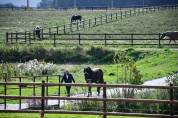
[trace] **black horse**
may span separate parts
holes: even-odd
[[[173,40],[176,45],[176,39],[178,39],[178,31],[171,31],[173,32],[169,31],[167,32],[162,33],[161,37],[160,38],[160,39],[164,39],[164,37],[169,37],[170,39],[169,44],[170,44],[172,40]]]
[[[75,20],[75,22],[79,20],[81,23],[82,17],[81,15],[73,15],[71,18],[71,22],[72,24]]]
[[[104,82],[103,75],[103,71],[101,69],[97,68],[92,69],[89,67],[85,68],[84,69],[84,73],[85,79],[87,83],[103,83]],[[91,88],[90,86],[88,89],[88,97],[92,95]],[[100,87],[97,87],[97,94],[99,97],[100,93]]]

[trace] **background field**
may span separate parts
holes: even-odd
[[[90,11],[88,10],[82,10],[78,11],[78,10],[56,11],[2,11],[1,9],[0,14],[0,41],[5,40],[5,33],[9,31],[10,32],[33,31],[33,28],[37,25],[41,25],[44,30],[54,26],[59,26],[70,22],[70,18],[72,14],[81,14],[84,20],[85,19],[92,18],[101,16],[102,15],[112,13],[119,13],[119,10],[107,10],[109,11],[101,10]],[[123,18],[122,20],[120,19],[116,22],[114,22],[95,27],[91,28],[87,29],[89,28],[79,31],[82,33],[123,33],[127,34],[136,33],[141,33],[145,34],[154,33],[161,33],[167,31],[176,31],[178,26],[178,23],[176,19],[178,19],[178,10],[162,10],[157,12],[147,13],[144,15],[135,16]],[[72,33],[78,33],[78,31],[74,32]]]

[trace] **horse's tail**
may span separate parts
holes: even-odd
[[[104,78],[103,77],[104,75],[102,70],[101,69],[97,70],[101,73],[100,78],[100,83],[104,83]]]

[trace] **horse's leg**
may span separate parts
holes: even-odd
[[[172,39],[170,39],[169,44],[171,44]]]
[[[91,96],[92,96],[91,87],[92,86],[89,86],[88,91],[88,97]]]
[[[100,88],[102,87],[97,87],[97,96],[100,96]]]

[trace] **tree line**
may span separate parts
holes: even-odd
[[[104,7],[111,8],[129,7],[135,7],[152,6],[165,5],[169,5],[178,4],[178,1],[176,0],[42,0],[39,6],[39,7],[44,8],[100,8]]]

